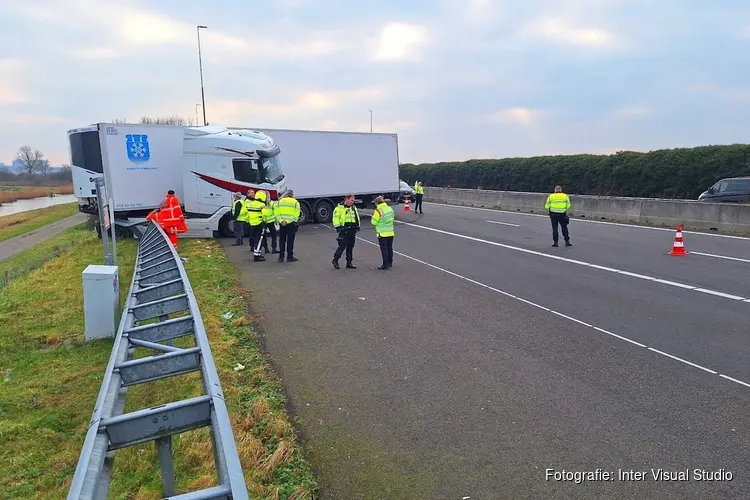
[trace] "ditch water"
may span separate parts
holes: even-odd
[[[37,209],[50,207],[61,204],[76,202],[77,198],[71,194],[69,195],[59,195],[51,197],[47,196],[43,197],[24,200],[20,200],[13,202],[4,204],[0,206],[0,217],[24,212]]]

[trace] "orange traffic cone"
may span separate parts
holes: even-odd
[[[688,255],[684,248],[684,244],[682,234],[682,225],[678,225],[674,243],[673,248],[668,254],[676,256],[681,256]]]
[[[405,198],[405,200],[404,211],[406,212],[410,211],[409,199],[407,195]]]

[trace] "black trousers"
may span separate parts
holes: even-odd
[[[254,226],[250,224],[250,231],[249,235],[250,243],[251,248],[253,249],[254,255],[261,255],[260,250],[260,245],[262,237],[263,225],[262,223]]]
[[[558,229],[558,225],[560,225],[562,230],[562,234],[565,241],[568,242],[570,238],[569,237],[568,227],[569,219],[567,215],[563,213],[557,213],[551,212],[550,217],[552,226],[553,236],[553,241],[558,243],[559,236]]]
[[[415,197],[416,198],[415,207],[414,211],[417,212],[418,210],[421,214],[422,212],[422,206],[423,194],[416,194]]]
[[[245,225],[246,224],[244,221],[240,221],[234,220],[234,233],[237,243],[242,243],[244,237]]]
[[[280,258],[284,258],[285,250],[288,258],[294,257],[294,245],[296,234],[298,227],[298,223],[290,223],[285,225],[281,225],[279,231],[279,248]]]
[[[268,236],[271,240],[271,245],[272,249],[276,249],[277,245],[277,232],[274,223],[266,223],[264,227],[268,229],[269,234],[267,236],[264,231],[262,247],[267,253],[269,251],[268,244]]]
[[[378,237],[378,241],[380,248],[383,261],[383,266],[392,266],[393,260],[393,250],[392,246],[393,244],[394,236],[390,236],[386,237]]]
[[[353,250],[356,240],[356,229],[345,229],[337,234],[338,247],[334,254],[334,259],[340,259],[345,250],[346,253],[346,259],[347,263],[351,263],[353,260]]]

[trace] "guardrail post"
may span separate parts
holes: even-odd
[[[163,485],[163,493],[165,497],[175,495],[175,475],[172,451],[172,439],[170,435],[156,440],[156,445],[160,462]]]

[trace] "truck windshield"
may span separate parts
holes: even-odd
[[[270,183],[276,183],[283,179],[284,177],[279,160],[279,155],[268,158],[263,158],[262,162],[265,180]]]

